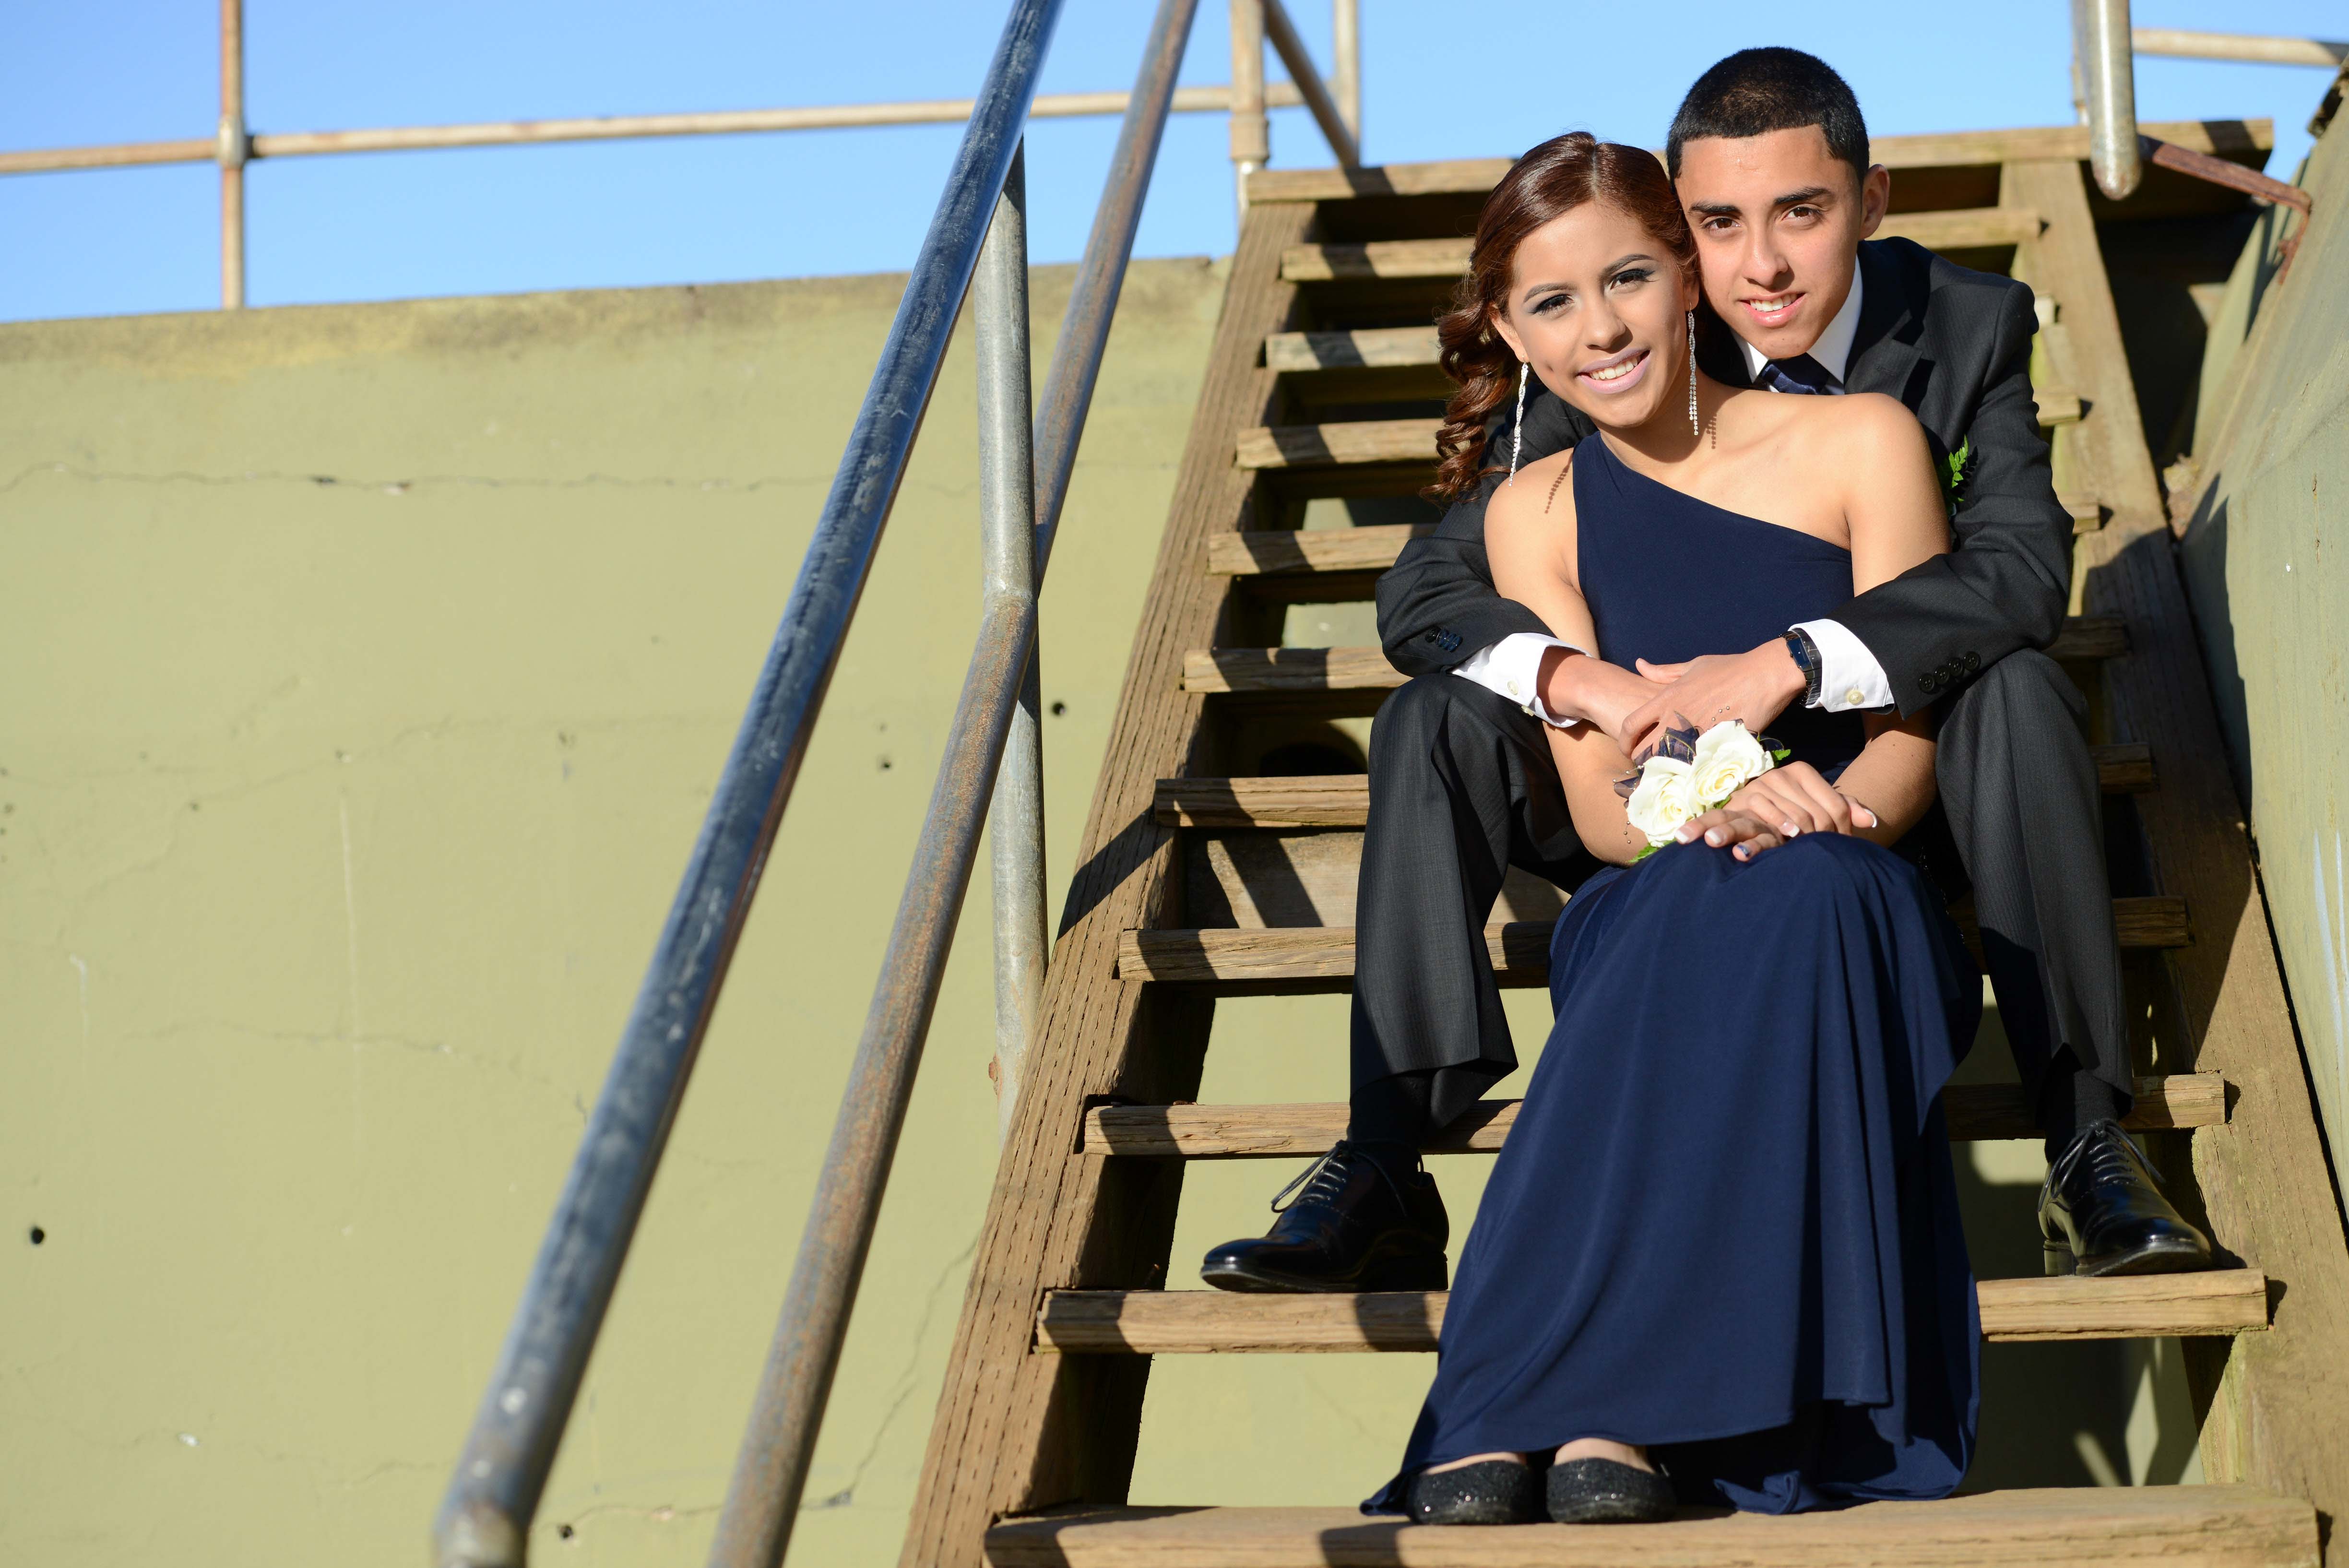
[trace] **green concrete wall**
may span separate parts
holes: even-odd
[[[2181,556],[2240,786],[2250,809],[2267,904],[2293,1002],[2304,1057],[2336,1166],[2349,1139],[2349,849],[2344,848],[2344,777],[2349,777],[2349,235],[2340,207],[2349,200],[2349,136],[2337,122],[2317,143],[2299,179],[2313,197],[2314,222],[2284,226],[2270,208],[2240,259],[2217,317],[2202,380],[2193,478],[2203,486],[2181,541]],[[2280,283],[2282,239],[2295,232],[2301,243]]]
[[[213,1568],[411,1568],[835,464],[902,283],[879,277],[0,327],[0,1343],[2,1346],[0,1561]],[[950,361],[550,1489],[533,1547],[543,1563],[687,1564],[702,1560],[978,618],[972,367],[961,347]],[[894,1561],[996,1158],[984,872],[946,987],[793,1549],[802,1568]],[[1067,882],[1221,297],[1220,265],[1147,261],[1128,283],[1044,600],[1052,885]],[[1350,1503],[1385,1478],[1426,1384],[1424,1356],[1164,1357],[1154,1370],[1133,1491],[1142,1501]],[[1988,1351],[1980,1485],[2166,1481],[2197,1474],[2173,1345],[2003,1345]],[[1256,1102],[1343,1097],[1343,997],[1223,1002],[1201,1098]],[[2035,1147],[1973,1147],[1960,1166],[1982,1272],[2034,1271]],[[1260,1229],[1288,1162],[1196,1167],[1183,1208],[1171,1283],[1187,1287],[1208,1244]],[[1367,640],[1364,608],[1313,607],[1297,641]],[[1490,1162],[1438,1165],[1461,1236]],[[1511,992],[1511,1017],[1528,1059],[1547,1026],[1545,998]],[[1042,270],[1035,317],[1057,323],[1069,274]],[[2012,1074],[1992,1033],[1969,1073]]]
[[[0,1194],[1,1471],[0,1562],[197,1565],[420,1564],[429,1521],[831,479],[903,281],[869,278],[11,326],[0,336]],[[541,1515],[543,1561],[698,1563],[726,1480],[978,622],[973,365],[960,342],[945,375]],[[797,1563],[893,1561],[995,1160],[985,882],[946,990],[813,1478]],[[1221,266],[1143,262],[1126,286],[1044,601],[1050,826],[1056,886],[1068,877],[1221,298]],[[1070,270],[1040,271],[1040,357],[1065,304]]]

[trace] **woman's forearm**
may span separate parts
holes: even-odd
[[[1837,780],[1837,788],[1847,797],[1865,806],[1877,818],[1876,826],[1856,830],[1859,836],[1889,846],[1915,826],[1930,808],[1936,794],[1933,741],[1905,728],[1887,729],[1874,736]]]

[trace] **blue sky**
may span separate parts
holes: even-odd
[[[959,129],[923,127],[524,149],[312,158],[256,164],[248,173],[250,295],[256,305],[882,271],[906,265],[932,209]],[[968,96],[1002,22],[997,0],[861,0],[852,7],[795,0],[411,0],[402,5],[247,0],[248,119],[259,131]],[[1709,61],[1735,47],[1776,41],[1818,51],[1847,73],[1880,134],[2068,120],[2066,7],[2054,0],[1974,0],[1946,11],[1860,0],[1775,8],[1693,0],[1676,6],[1543,5],[1521,0],[1364,0],[1366,157],[1381,162],[1514,152],[1565,128],[1657,146],[1679,91]],[[217,300],[216,177],[206,166],[0,178],[0,319],[204,308]],[[215,6],[204,0],[16,0],[0,60],[0,149],[209,135],[216,115]],[[2324,71],[2141,58],[2137,79],[2143,117],[2273,116],[2279,173],[2298,161]],[[1167,137],[1139,239],[1142,254],[1227,252],[1235,231],[1224,119],[1178,116]],[[1030,140],[1032,247],[1038,260],[1071,260],[1080,250],[1116,129],[1106,119],[1040,124]],[[1043,81],[1048,92],[1130,86],[1151,0],[1069,0]],[[2326,36],[2349,32],[2338,0],[2138,0],[2137,24]],[[1227,78],[1224,5],[1206,0],[1182,79],[1214,84]],[[1328,162],[1309,119],[1293,110],[1274,117],[1275,163]],[[1329,17],[1319,0],[1292,0],[1292,12],[1326,65]]]

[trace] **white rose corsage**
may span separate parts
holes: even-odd
[[[1700,734],[1692,728],[1666,728],[1660,744],[1635,773],[1617,781],[1618,793],[1626,797],[1628,820],[1649,839],[1638,859],[1674,842],[1677,832],[1688,821],[1723,805],[1744,784],[1790,758],[1791,753],[1768,737],[1755,738],[1740,721],[1720,722]]]

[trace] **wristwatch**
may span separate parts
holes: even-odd
[[[1806,706],[1816,707],[1820,704],[1823,659],[1816,646],[1806,631],[1793,628],[1784,634],[1790,656],[1804,676],[1806,690]]]

